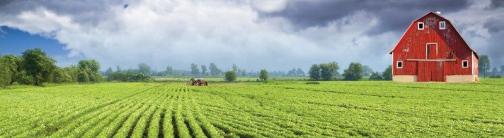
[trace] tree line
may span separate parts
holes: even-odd
[[[351,81],[360,80],[365,76],[370,76],[369,80],[392,80],[391,67],[390,65],[385,71],[381,73],[377,72],[373,72],[368,66],[363,65],[359,63],[353,62],[349,64],[348,68],[344,70],[343,74],[338,73],[339,67],[339,65],[335,62],[329,62],[331,63],[314,64],[310,67],[309,74],[310,80],[319,81],[342,80],[347,80]]]
[[[102,80],[102,77],[99,72],[100,64],[94,60],[80,60],[77,65],[73,65],[68,67],[60,67],[56,66],[56,60],[53,59],[40,49],[36,48],[37,49],[29,49],[23,52],[21,56],[9,55],[4,55],[0,57],[0,86],[4,87],[10,85],[17,83],[20,84],[41,86],[48,82],[58,83],[79,82],[85,83],[86,82],[98,82]]]
[[[491,61],[489,57],[490,56],[484,55],[480,55],[479,58],[478,67],[479,71],[479,75],[483,77],[499,78],[503,76],[504,76],[504,65],[502,65],[499,67],[492,67],[491,65]]]

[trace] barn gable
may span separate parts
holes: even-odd
[[[404,33],[391,52],[393,65],[392,72],[394,80],[423,81],[454,81],[461,80],[465,81],[472,80],[476,80],[477,76],[477,69],[478,57],[475,51],[470,48],[451,22],[445,18],[433,12],[430,12],[425,15],[413,21]]]
[[[475,51],[469,46],[457,30],[451,22],[451,21],[438,14],[434,12],[428,12],[428,13],[424,15],[419,18],[412,21],[406,30],[396,44],[392,50],[390,50],[389,54],[392,54],[397,48],[401,42],[402,41],[408,41],[404,39],[403,39],[411,29],[417,29],[417,24],[416,23],[420,21],[426,21],[424,20],[428,17],[435,17],[439,19],[437,20],[441,20],[446,21],[446,29],[455,31],[456,36],[453,37],[457,37],[456,39],[462,40],[463,43],[465,47],[466,48],[473,52],[473,53],[479,60],[479,57]],[[425,27],[429,27],[431,26],[427,26]],[[428,22],[423,22],[426,23]],[[435,32],[438,33],[440,32]]]

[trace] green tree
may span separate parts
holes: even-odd
[[[8,69],[11,75],[9,80],[8,80],[10,85],[11,85],[18,80],[20,76],[21,66],[22,58],[17,56],[11,55],[5,55],[0,58],[0,60],[3,60],[4,64]]]
[[[138,69],[139,73],[149,76],[151,75],[151,70],[150,66],[144,63],[140,63],[138,66]]]
[[[369,80],[383,80],[383,78],[380,74],[379,72],[374,72],[372,73],[371,74]]]
[[[233,64],[232,67],[232,71],[237,72],[238,72],[239,69],[237,65],[235,64]]]
[[[361,64],[359,63],[350,63],[349,68],[345,70],[343,75],[345,80],[349,80],[353,81],[360,80],[362,77],[363,72],[363,68]]]
[[[201,65],[201,73],[204,77],[205,76],[208,74],[208,70],[206,66],[207,65]]]
[[[268,71],[266,69],[263,69],[260,71],[259,78],[262,82],[263,81],[267,81],[268,79]]]
[[[310,69],[309,72],[310,79],[316,81],[320,80],[321,76],[321,73],[319,65],[315,64],[313,64]]]
[[[483,77],[487,77],[487,75],[491,67],[490,64],[490,60],[488,56],[486,55],[481,55],[480,57],[479,55],[479,60],[478,64],[479,72],[482,73]]]
[[[335,62],[330,62],[332,63],[322,64],[319,65],[320,69],[320,77],[321,79],[326,81],[333,80],[338,74],[337,69],[338,71],[339,67],[337,63]]]
[[[504,65],[501,65],[500,68],[500,74],[501,76],[504,75]]]
[[[79,70],[78,77],[77,75],[78,79],[78,82],[85,83],[90,82],[90,75],[87,73],[90,71],[84,70]]]
[[[225,76],[224,77],[225,81],[231,82],[236,81],[237,77],[237,75],[235,71],[227,71],[226,73],[225,71]]]
[[[366,65],[364,65],[363,68],[363,76],[371,76],[372,74],[373,73],[374,73],[372,69],[370,69],[372,68]]]
[[[53,82],[58,83],[64,83],[73,82],[73,79],[71,75],[63,68],[56,68],[53,74]]]
[[[215,65],[217,64],[211,63],[210,62],[209,71],[210,69],[210,73],[212,76],[216,76],[221,74],[223,72]]]
[[[52,58],[48,57],[45,52],[44,53],[41,49],[35,48],[37,49],[29,49],[25,51],[22,55],[23,59],[21,63],[21,67],[25,72],[26,70],[26,75],[28,75],[32,78],[35,85],[40,86],[45,82],[46,82],[51,78],[49,78],[53,71],[56,67],[55,62]]]
[[[383,79],[386,80],[392,80],[392,66],[389,65],[382,74]]]
[[[99,82],[102,78],[99,72],[100,67],[99,63],[95,60],[80,60],[78,64],[79,71],[77,76],[78,78],[77,80],[80,82]]]
[[[105,74],[107,77],[111,75],[113,72],[112,68],[110,66],[105,72]]]
[[[9,68],[9,67],[6,63],[4,59],[0,59],[0,86],[3,87],[10,85],[10,81],[12,80],[12,74]]]
[[[167,66],[165,71],[165,75],[174,75],[174,71],[172,67],[171,66]]]
[[[200,74],[200,69],[199,71],[198,65],[197,65],[193,63],[192,65],[191,63],[191,74],[197,76]]]

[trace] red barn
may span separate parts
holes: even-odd
[[[392,68],[393,80],[400,82],[430,82],[434,81],[441,82],[473,82],[478,81],[478,56],[475,51],[471,49],[458,32],[450,21],[441,16],[439,12],[430,12],[420,18],[413,21],[394,48],[391,52],[393,64]]]

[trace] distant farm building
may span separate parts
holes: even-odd
[[[478,81],[478,63],[479,57],[475,51],[471,49],[454,27],[450,21],[440,15],[440,13],[430,12],[420,18],[413,21],[391,52],[393,64],[392,68],[393,80],[400,82],[473,82]]]

